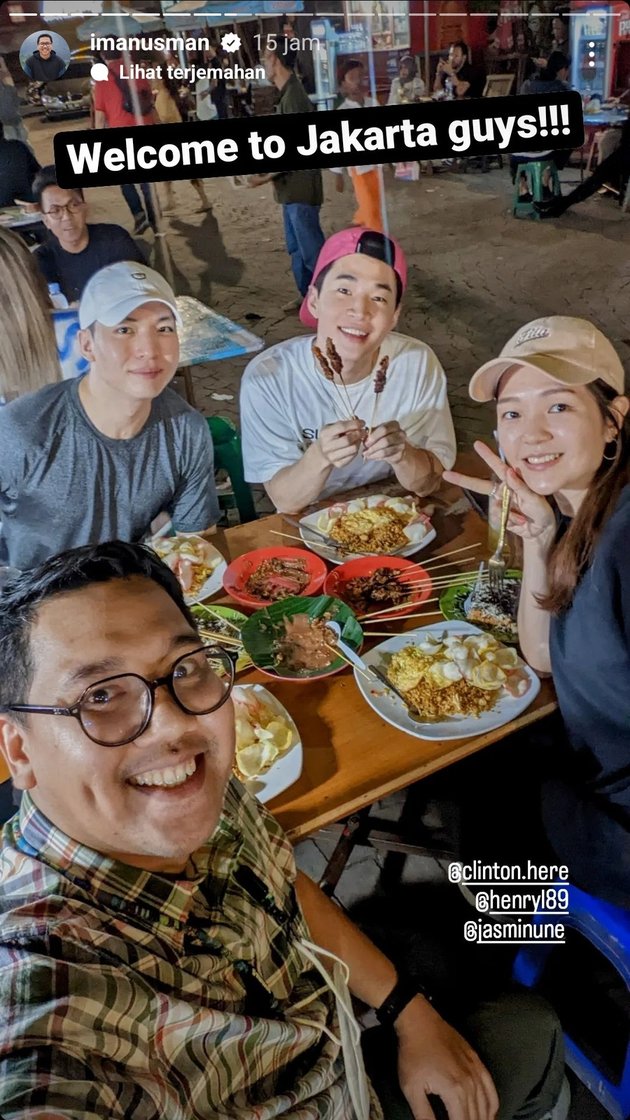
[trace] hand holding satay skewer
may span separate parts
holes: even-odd
[[[374,403],[372,415],[368,431],[368,438],[374,428],[379,398],[385,387],[387,379],[387,373],[390,360],[388,356],[384,356],[377,369],[374,380]]]

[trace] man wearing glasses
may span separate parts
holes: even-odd
[[[119,261],[134,261],[144,263],[146,258],[127,231],[120,226],[108,223],[88,223],[86,202],[81,188],[65,189],[58,187],[54,165],[43,167],[35,177],[32,187],[33,198],[42,213],[42,220],[49,232],[48,241],[35,250],[35,258],[48,284],[58,283],[69,304],[77,303],[89,279],[102,268]]]
[[[5,826],[0,864],[0,1022],[0,1114],[19,1120],[29,1117],[129,1120],[209,1120],[218,1116],[296,1120],[381,1120],[383,1112],[366,1077],[348,991],[378,1011],[380,1068],[375,1082],[389,1120],[423,1120],[431,1114],[427,1094],[440,1095],[452,1120],[491,1120],[501,1099],[501,1119],[539,1120],[554,1105],[563,1077],[561,1030],[552,1012],[530,994],[495,1002],[476,1018],[475,1037],[485,1061],[433,1008],[419,985],[392,964],[295,865],[292,851],[278,824],[232,776],[234,745],[231,660],[221,648],[203,648],[175,576],[144,546],[113,542],[70,552],[15,580],[0,600],[0,745],[16,787],[24,792],[19,813]]]
[[[176,532],[201,534],[212,530],[220,515],[214,479],[213,445],[206,419],[169,386],[178,368],[181,321],[174,292],[162,276],[145,266],[123,260],[96,273],[85,287],[78,310],[80,349],[90,368],[82,378],[55,383],[8,403],[0,411],[0,550],[9,565],[23,571],[68,548],[115,539],[142,540],[159,514],[167,514]]]

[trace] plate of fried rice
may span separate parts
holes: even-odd
[[[332,563],[338,563],[368,555],[397,555],[405,557],[414,554],[435,539],[436,533],[428,517],[419,509],[418,500],[411,495],[393,498],[381,493],[367,497],[338,503],[300,518],[300,534],[304,542],[311,550]],[[314,529],[327,535],[336,544],[330,547],[308,529]]]
[[[372,683],[355,673],[357,686],[367,702],[379,716],[397,728],[419,738],[433,740],[459,739],[479,735],[499,728],[517,717],[530,706],[540,690],[540,681],[534,672],[518,655],[514,647],[506,646],[491,635],[466,622],[451,621],[396,635],[375,647],[363,656],[365,663],[379,668],[404,697],[406,704],[377,678]]]

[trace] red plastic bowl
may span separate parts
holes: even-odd
[[[347,602],[344,592],[345,584],[352,579],[371,575],[378,568],[388,568],[402,573],[410,569],[408,577],[410,581],[427,580],[420,586],[410,589],[409,598],[409,606],[397,609],[393,608],[390,613],[380,615],[376,618],[367,620],[370,626],[380,622],[393,621],[412,612],[430,597],[432,589],[432,582],[429,572],[421,566],[406,558],[386,556],[375,556],[358,558],[339,565],[328,574],[324,587],[324,592]],[[375,603],[369,613],[380,610]],[[383,604],[383,611],[388,608]]]
[[[304,549],[289,547],[275,546],[250,551],[235,559],[228,567],[223,578],[223,587],[227,594],[239,604],[257,609],[271,605],[272,601],[260,598],[247,591],[245,585],[247,580],[256,570],[265,559],[300,559],[304,561],[307,574],[311,575],[310,580],[301,593],[301,596],[312,596],[319,592],[326,578],[328,570],[324,561],[313,553]]]

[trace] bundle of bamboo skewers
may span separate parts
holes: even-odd
[[[331,338],[326,339],[326,355],[315,342],[312,346],[312,352],[324,376],[336,392],[336,403],[341,406],[343,419],[351,418],[357,419],[352,403],[347,385],[343,375],[343,361],[337,351]],[[380,398],[387,381],[387,374],[390,361],[389,356],[384,356],[381,360],[374,375],[373,382],[374,402],[372,414],[367,434],[370,435],[375,426],[376,415]]]

